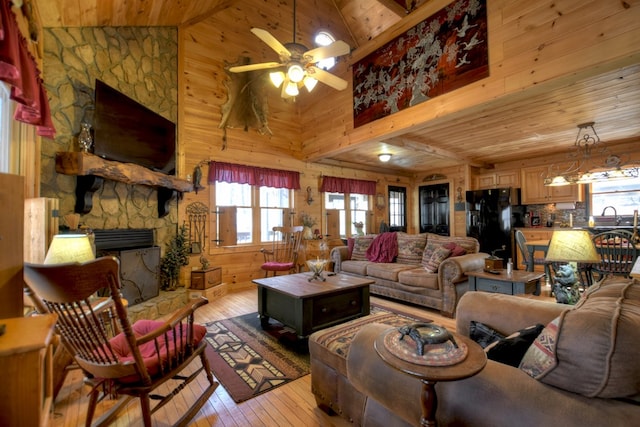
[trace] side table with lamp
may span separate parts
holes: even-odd
[[[555,274],[552,286],[557,301],[570,304],[575,304],[579,298],[581,285],[587,284],[591,281],[589,277],[580,277],[580,272],[584,276],[589,275],[589,264],[600,262],[600,257],[597,252],[590,233],[585,230],[570,229],[554,231],[549,246],[545,260],[552,263]]]

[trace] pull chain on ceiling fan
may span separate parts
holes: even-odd
[[[299,93],[299,88],[305,86],[310,93],[319,81],[337,90],[344,90],[348,85],[347,81],[332,74],[317,66],[319,61],[329,58],[345,55],[351,51],[348,44],[342,41],[336,41],[327,46],[323,46],[309,50],[303,45],[296,43],[296,0],[293,4],[293,42],[284,44],[281,43],[267,31],[259,28],[252,28],[251,32],[259,38],[279,55],[279,62],[270,62],[231,67],[228,71],[237,73],[265,69],[280,68],[284,70],[271,72],[270,77],[275,87],[282,87],[281,97],[286,98],[296,97]]]

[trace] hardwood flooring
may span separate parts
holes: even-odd
[[[330,416],[316,407],[315,400],[311,392],[310,376],[308,375],[262,395],[238,404],[233,401],[223,386],[219,386],[213,395],[192,421],[191,426],[205,427],[210,426],[228,427],[265,426],[327,426],[344,427],[352,425],[338,416]],[[71,370],[56,400],[50,422],[50,427],[74,427],[84,425],[88,400],[87,395],[88,391],[82,383],[82,372],[78,370]],[[196,321],[204,322],[232,317],[257,311],[257,295],[253,285],[248,284],[246,289],[228,294],[211,302],[197,311]],[[169,403],[152,416],[156,426],[171,426],[188,407],[187,402],[192,402],[205,383],[204,375],[199,375],[198,381],[194,381]],[[455,320],[447,318],[432,310],[410,306],[372,296],[371,301],[390,308],[395,308],[407,313],[421,314],[432,319],[438,324],[455,331]],[[113,425],[120,427],[142,425],[138,400],[133,400],[119,416]],[[97,416],[115,402],[107,399],[99,405]],[[548,286],[541,298],[548,297]],[[525,297],[537,298],[530,295]]]

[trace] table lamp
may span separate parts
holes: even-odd
[[[554,279],[555,282],[553,291],[558,302],[564,302],[570,304],[574,304],[579,297],[579,280],[574,276],[578,269],[576,263],[598,263],[600,259],[589,232],[585,230],[573,230],[560,230],[553,233],[545,259],[546,261],[569,264],[571,265],[571,270],[562,267],[554,269],[556,272]]]
[[[44,264],[59,264],[73,262],[78,262],[80,263],[95,259],[95,255],[88,235],[84,234],[59,234],[54,236],[44,261]]]

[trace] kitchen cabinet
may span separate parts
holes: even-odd
[[[506,188],[512,187],[516,188],[520,187],[520,172],[517,170],[508,170],[510,171],[505,171],[486,173],[477,175],[474,179],[474,189],[483,189]]]
[[[537,166],[533,167],[522,168],[521,173],[521,204],[525,205],[530,204],[542,204],[562,202],[574,202],[583,201],[584,194],[583,185],[549,186],[544,186],[544,178],[548,173],[548,166]]]
[[[2,380],[2,387],[0,391],[0,426],[47,426],[49,421],[49,414],[53,402],[52,367],[52,343],[57,316],[53,314],[48,315],[2,319],[1,323],[5,324],[6,331],[0,338],[0,376]]]

